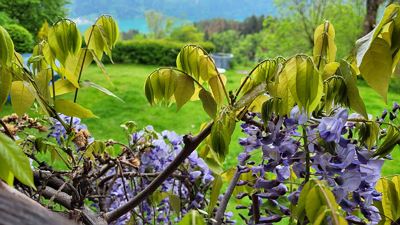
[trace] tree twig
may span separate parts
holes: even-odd
[[[198,146],[206,137],[210,134],[213,123],[209,123],[197,136],[184,136],[184,141],[185,145],[181,152],[177,156],[160,175],[159,175],[143,190],[139,193],[133,198],[125,204],[114,210],[110,212],[103,214],[104,219],[109,223],[114,221],[134,208],[140,204],[144,200],[149,196],[170,176],[179,166]]]

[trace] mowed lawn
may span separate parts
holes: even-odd
[[[166,129],[175,131],[180,134],[197,133],[202,123],[210,121],[207,115],[203,110],[200,101],[190,102],[184,106],[178,113],[174,104],[170,107],[158,106],[150,106],[144,94],[144,83],[146,78],[157,66],[133,65],[106,65],[106,69],[111,78],[113,84],[107,81],[99,69],[95,66],[90,66],[83,74],[83,80],[89,80],[105,87],[112,91],[125,102],[121,102],[94,89],[88,88],[79,90],[78,103],[91,110],[101,119],[87,119],[83,120],[88,126],[90,131],[95,138],[104,140],[108,139],[112,139],[126,142],[126,138],[120,126],[123,122],[131,120],[136,122],[139,128],[143,128],[147,125],[152,125],[158,132]],[[368,113],[379,116],[384,108],[391,108],[393,101],[400,101],[400,87],[394,87],[390,93],[387,106],[379,96],[362,81],[358,81],[362,97],[367,105]],[[236,164],[236,156],[241,150],[237,139],[242,136],[239,125],[237,126],[230,147],[230,152],[224,165],[228,168]],[[400,173],[400,152],[397,148],[393,153],[393,161],[386,162],[383,170],[385,175],[395,174]],[[243,75],[231,70],[226,73],[228,80],[228,90],[235,90],[238,86]],[[9,105],[0,115],[4,115],[11,112]],[[72,95],[66,96],[72,99]]]

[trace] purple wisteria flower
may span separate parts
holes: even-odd
[[[348,118],[348,110],[346,109],[341,109],[332,117],[328,117],[322,118],[320,123],[318,126],[318,128],[321,138],[328,142],[333,142],[331,141],[338,143],[342,134],[342,130]]]

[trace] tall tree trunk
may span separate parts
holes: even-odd
[[[366,15],[364,21],[364,34],[366,34],[373,30],[376,24],[376,21],[377,13],[379,6],[385,1],[383,0],[367,0],[366,3]]]

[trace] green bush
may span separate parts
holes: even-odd
[[[180,50],[186,43],[164,40],[151,40],[140,40],[124,41],[118,42],[113,50],[112,56],[115,63],[125,63],[146,64],[150,65],[171,66],[175,66],[175,60]],[[199,43],[196,43],[204,48],[207,52],[213,52],[215,48],[213,44],[209,42],[203,42]]]
[[[34,44],[33,37],[29,31],[23,27],[17,24],[9,24],[4,26],[4,27],[8,32],[10,36],[14,43],[15,49],[15,50],[20,53],[24,53],[31,52]]]

